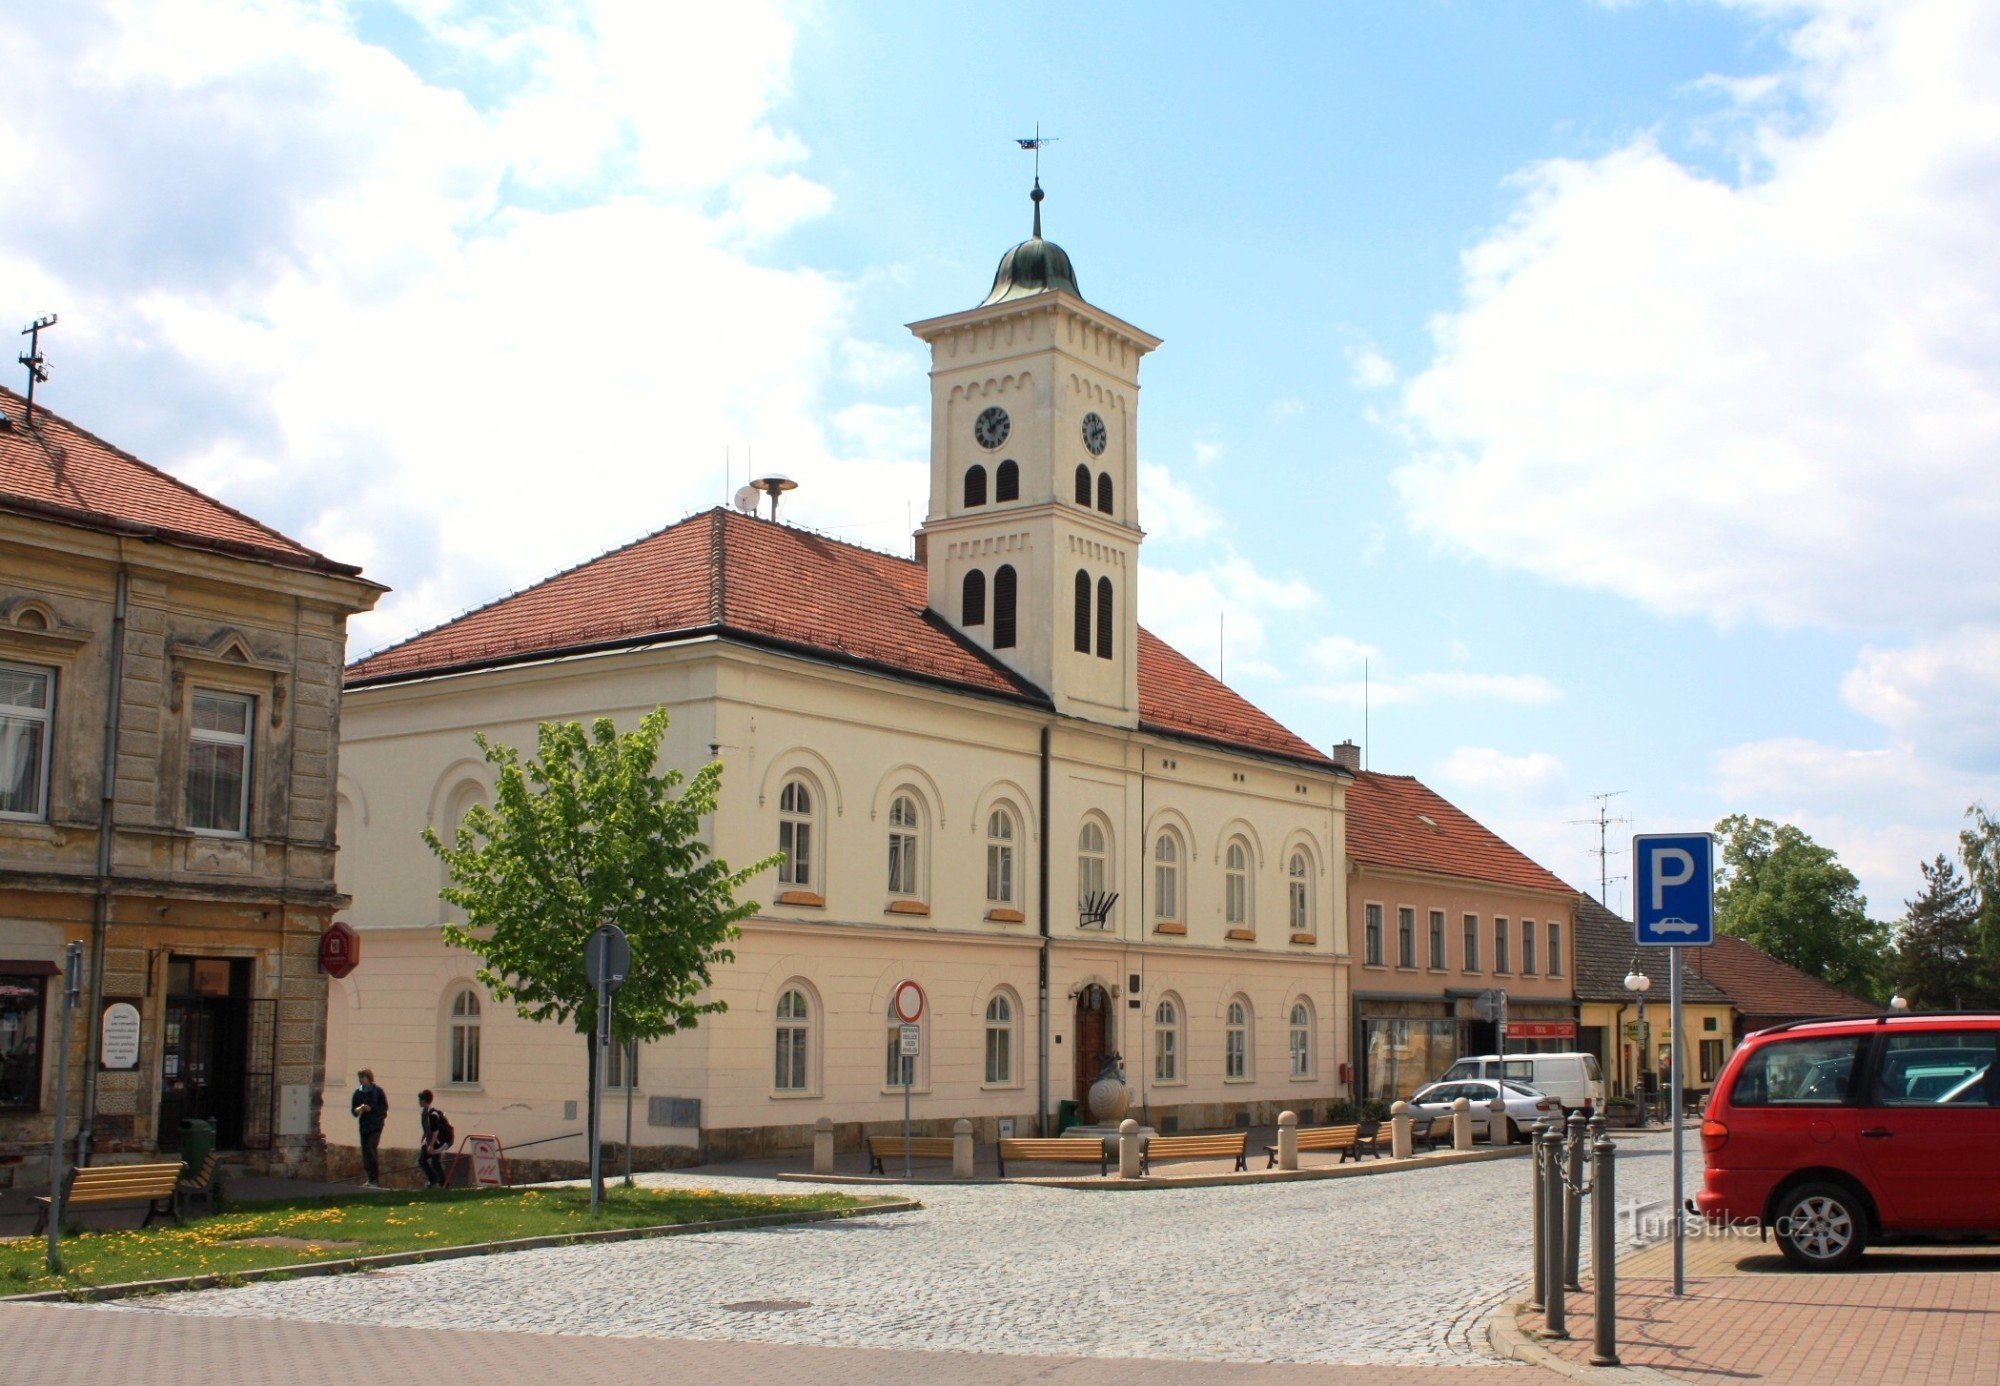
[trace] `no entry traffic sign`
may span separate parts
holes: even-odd
[[[913,980],[905,979],[898,982],[892,993],[892,1006],[898,1019],[905,1024],[914,1024],[921,1019],[925,1005],[925,994],[920,985]]]

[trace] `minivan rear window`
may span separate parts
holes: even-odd
[[[1952,1105],[2000,1106],[2000,1066],[1996,1066],[1996,1048],[2000,1048],[2000,1030],[1939,1033],[1896,1034],[1887,1038],[1870,1105],[1895,1106]]]
[[[1841,1105],[1849,1101],[1859,1060],[1867,1041],[1867,1035],[1843,1035],[1777,1040],[1759,1047],[1747,1057],[1732,1087],[1730,1105],[1741,1107]]]

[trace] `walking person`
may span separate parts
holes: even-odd
[[[361,1069],[358,1074],[358,1085],[350,1100],[351,1113],[357,1118],[365,1176],[362,1188],[381,1189],[378,1151],[389,1105],[386,1095],[376,1083],[371,1069]]]
[[[421,1133],[418,1163],[425,1179],[426,1188],[443,1188],[447,1183],[442,1156],[453,1146],[455,1133],[448,1118],[434,1103],[434,1094],[427,1088],[419,1093]]]

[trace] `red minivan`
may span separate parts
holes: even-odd
[[[1707,1170],[1695,1207],[1711,1221],[1760,1226],[1774,1233],[1787,1260],[1804,1268],[1829,1269],[1852,1265],[1871,1241],[2000,1232],[2000,1012],[1967,1012],[1801,1022],[1753,1033],[1737,1048],[1714,1087],[1701,1132]]]

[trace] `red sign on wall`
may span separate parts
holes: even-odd
[[[1574,1039],[1576,1035],[1576,1024],[1569,1021],[1510,1021],[1507,1028],[1508,1039]]]
[[[361,941],[356,931],[344,921],[336,921],[323,932],[318,948],[318,962],[321,970],[336,979],[343,978],[350,974],[359,963]]]

